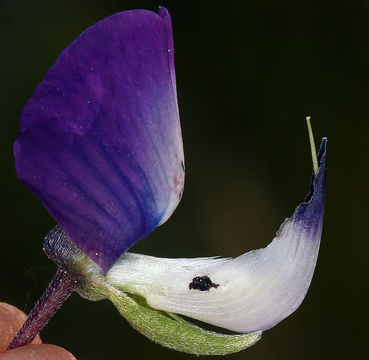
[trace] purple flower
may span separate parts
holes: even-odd
[[[91,300],[108,298],[136,329],[153,340],[174,349],[195,354],[223,354],[238,351],[252,345],[260,339],[261,332],[272,327],[294,312],[301,303],[310,285],[318,255],[323,222],[326,164],[326,139],[323,140],[317,157],[309,117],[307,117],[314,169],[310,193],[290,218],[283,223],[277,235],[266,248],[248,252],[236,258],[165,259],[126,252],[130,247],[168,219],[180,201],[184,183],[184,160],[176,93],[172,32],[170,16],[166,9],[161,7],[158,14],[143,10],[121,12],[99,22],[80,35],[60,56],[25,107],[21,117],[21,129],[14,146],[17,174],[31,191],[37,195],[58,224],[45,238],[44,251],[60,266],[56,276],[9,348],[28,344],[72,290]],[[247,335],[223,335],[201,329],[173,314],[183,315]],[[141,305],[125,293],[141,295],[147,301]]]
[[[106,18],[83,32],[59,57],[24,108],[21,118],[21,129],[14,146],[17,174],[29,189],[38,196],[46,208],[76,244],[106,272],[123,253],[136,242],[146,236],[156,227],[166,221],[176,207],[182,194],[184,182],[184,161],[176,92],[172,33],[170,16],[165,8],[160,8],[158,14],[144,10],[125,11]]]

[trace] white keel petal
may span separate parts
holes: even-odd
[[[122,256],[106,276],[107,282],[121,290],[138,294],[144,297],[149,305],[154,308],[191,317],[224,328],[243,333],[269,329],[296,310],[303,300],[310,285],[315,267],[319,249],[322,225],[324,203],[326,139],[323,139],[318,159],[319,163],[318,173],[313,178],[311,191],[304,202],[295,210],[294,215],[283,223],[275,239],[265,248],[249,252],[234,259],[210,258],[184,259],[168,259],[128,253]],[[194,286],[197,281],[200,285]]]

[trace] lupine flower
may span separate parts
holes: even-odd
[[[134,327],[155,341],[177,350],[198,354],[222,354],[237,351],[253,344],[260,338],[262,331],[270,328],[292,313],[301,303],[309,287],[316,263],[322,229],[325,184],[326,142],[324,138],[318,156],[312,152],[316,161],[310,191],[306,199],[282,225],[275,239],[264,249],[249,252],[236,258],[161,259],[127,252],[130,247],[168,219],[180,201],[184,183],[184,159],[177,101],[171,19],[166,9],[160,8],[158,14],[143,10],[121,12],[99,22],[80,35],[60,56],[25,107],[21,117],[21,129],[14,146],[17,175],[39,199],[59,225],[46,236],[44,250],[76,284],[72,289],[91,300],[109,298]],[[181,314],[247,335],[224,335],[203,330],[175,315]]]

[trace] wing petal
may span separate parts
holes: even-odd
[[[323,138],[318,157],[319,168],[317,174],[312,177],[311,190],[304,202],[297,207],[292,217],[285,221],[273,241],[265,248],[248,252],[234,259],[205,258],[191,259],[162,259],[137,254],[125,253],[106,275],[107,282],[123,291],[139,294],[144,297],[149,305],[156,309],[179,314],[227,329],[243,333],[269,329],[287,317],[299,307],[307,292],[311,282],[318,256],[323,223],[326,170],[326,150],[327,140]]]

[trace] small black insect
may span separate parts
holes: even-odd
[[[203,291],[207,291],[212,287],[217,288],[219,285],[212,282],[210,278],[209,277],[205,275],[206,276],[199,277],[195,277],[189,285],[189,289],[191,290],[191,289]]]

